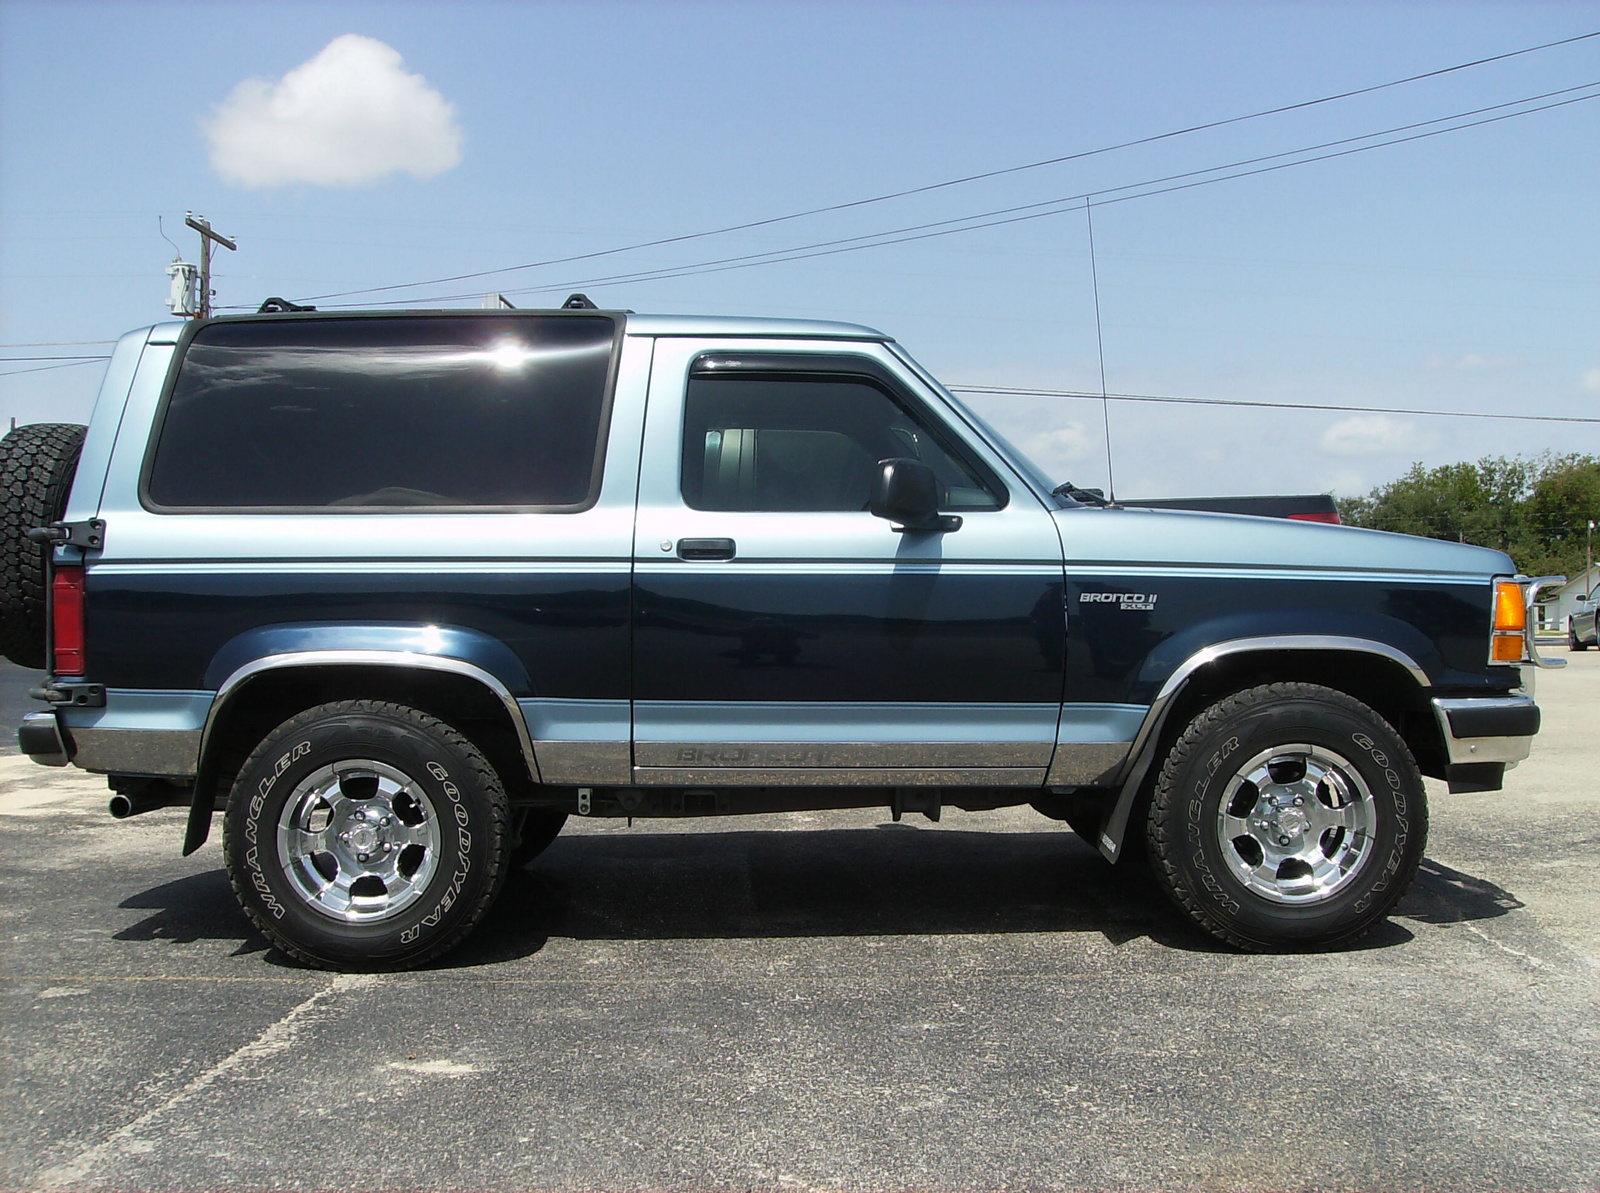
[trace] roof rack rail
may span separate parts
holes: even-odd
[[[316,311],[316,306],[298,304],[278,296],[274,296],[266,299],[259,308],[257,313],[283,313]]]

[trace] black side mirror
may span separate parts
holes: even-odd
[[[894,529],[897,533],[955,531],[963,525],[961,517],[939,514],[939,486],[933,470],[920,461],[907,458],[892,458],[879,461],[879,471],[874,481],[868,508],[872,514],[895,523]]]

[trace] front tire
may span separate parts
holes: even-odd
[[[255,926],[287,953],[311,965],[352,971],[404,969],[446,953],[470,933],[498,894],[506,869],[508,809],[506,794],[496,774],[474,744],[445,723],[410,707],[373,701],[345,701],[314,707],[282,724],[253,751],[238,773],[224,819],[224,851],[234,892]]]
[[[1414,876],[1425,849],[1427,817],[1423,780],[1407,746],[1383,717],[1346,694],[1315,685],[1286,683],[1257,687],[1221,700],[1195,718],[1168,754],[1149,809],[1148,838],[1157,879],[1177,905],[1208,933],[1249,951],[1322,949],[1351,942],[1373,927],[1395,907]]]

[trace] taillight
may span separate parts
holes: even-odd
[[[1491,662],[1517,663],[1524,660],[1527,637],[1527,610],[1526,597],[1521,585],[1513,581],[1497,581],[1495,591],[1493,636],[1490,657]]]
[[[1306,512],[1292,513],[1287,516],[1289,520],[1296,520],[1331,524],[1338,525],[1342,524],[1339,514],[1335,511],[1320,511],[1318,512]]]
[[[81,675],[85,673],[85,629],[84,606],[85,572],[83,566],[57,564],[53,572],[51,602],[52,624],[53,670],[58,675]]]

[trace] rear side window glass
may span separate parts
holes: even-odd
[[[955,511],[993,510],[1004,504],[997,491],[924,420],[915,416],[874,382],[861,378],[821,374],[806,377],[692,376],[687,389],[682,456],[682,495],[692,509],[737,511],[861,511],[867,508],[880,460],[909,456],[930,466],[940,485],[940,509]]]
[[[309,509],[521,507],[573,510],[592,504],[598,487],[616,325],[604,316],[399,317],[221,323],[201,328],[187,348],[167,403],[145,489],[151,505],[169,509]]]

